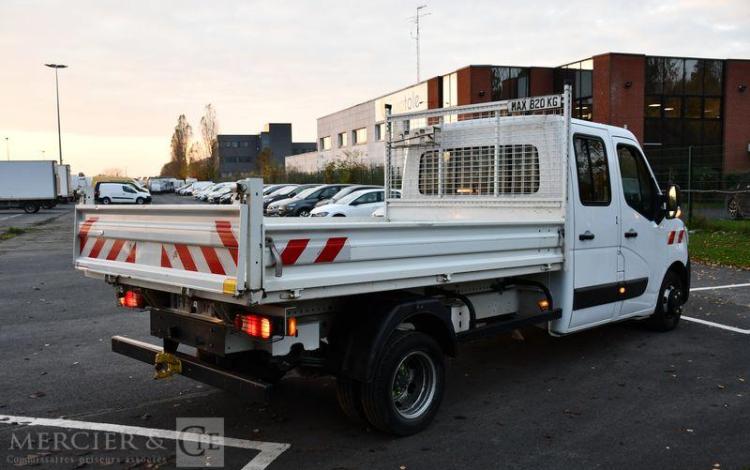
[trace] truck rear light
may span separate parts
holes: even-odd
[[[292,317],[287,320],[287,327],[286,336],[297,336],[297,322],[296,318]]]
[[[235,316],[235,325],[237,329],[251,336],[266,339],[270,339],[272,330],[270,318],[257,315],[245,315],[239,314]]]
[[[138,291],[132,290],[128,290],[123,292],[119,298],[119,302],[122,307],[131,308],[135,308],[142,309],[145,305],[145,301],[143,295]]]

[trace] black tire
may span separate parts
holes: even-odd
[[[22,208],[23,209],[25,213],[30,214],[36,213],[39,211],[40,207],[36,202],[30,201],[28,201],[23,203]]]
[[[345,217],[345,215],[343,214],[334,214],[333,217]]]
[[[48,201],[46,201],[41,204],[41,208],[48,210],[53,208],[56,204],[53,203]]]
[[[443,351],[433,338],[423,333],[412,331],[407,332],[396,331],[389,339],[376,366],[373,381],[362,385],[362,405],[368,421],[375,427],[385,432],[401,436],[412,435],[426,428],[436,415],[442,399],[445,382],[445,368]]]
[[[136,200],[136,204],[141,205],[143,205],[145,203],[145,199],[140,197],[139,196]]]
[[[670,331],[677,327],[680,319],[684,302],[685,296],[683,283],[679,275],[674,271],[668,271],[661,286],[657,300],[657,304],[654,312],[646,321],[646,325],[653,330],[663,332]]]
[[[337,377],[336,384],[337,399],[340,407],[344,414],[351,420],[355,422],[359,422],[364,421],[365,417],[361,399],[362,395],[362,384],[355,380],[345,377]]]
[[[738,220],[743,218],[743,216],[739,202],[736,197],[731,197],[727,204],[727,213],[730,219],[734,220]]]
[[[310,210],[304,208],[299,210],[295,213],[296,216],[301,217],[306,217],[310,216]]]
[[[107,197],[105,197],[101,199],[102,204],[109,205],[111,203],[111,199]]]

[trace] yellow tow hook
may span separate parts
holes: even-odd
[[[168,378],[176,374],[181,374],[182,370],[181,360],[174,355],[174,354],[166,352],[160,352],[156,354],[155,361],[155,370],[154,379],[161,379]]]

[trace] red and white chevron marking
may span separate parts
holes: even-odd
[[[280,254],[283,265],[303,265],[321,263],[329,263],[337,261],[347,260],[351,258],[350,249],[347,237],[335,237],[323,239],[293,239],[289,240],[281,251]]]
[[[685,229],[678,231],[670,231],[668,237],[668,245],[677,244],[682,244],[685,236]]]
[[[237,271],[238,241],[230,221],[215,220],[215,231],[223,247],[138,241],[90,236],[91,230],[98,220],[97,216],[84,220],[79,229],[80,256],[111,261],[116,261],[197,272],[229,276],[235,276]]]
[[[236,273],[236,264],[229,250],[225,248],[218,248],[206,246],[197,246],[181,244],[165,244],[161,244],[160,262],[160,266],[164,268],[180,269],[188,271],[209,273],[221,275],[227,275],[234,276]]]

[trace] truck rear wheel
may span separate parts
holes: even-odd
[[[38,212],[40,210],[40,206],[37,203],[30,201],[23,203],[22,208],[23,209],[25,213],[30,214]]]
[[[685,295],[683,291],[682,281],[677,273],[673,271],[668,271],[661,286],[657,300],[657,304],[654,312],[646,321],[646,325],[653,330],[665,332],[674,329],[678,325],[682,311],[682,306],[684,303]]]
[[[411,435],[420,431],[427,427],[437,413],[443,394],[445,379],[445,369],[443,351],[433,338],[423,333],[414,331],[396,331],[389,339],[377,364],[372,382],[362,384],[362,405],[368,421],[375,427],[383,431],[401,436]]]

